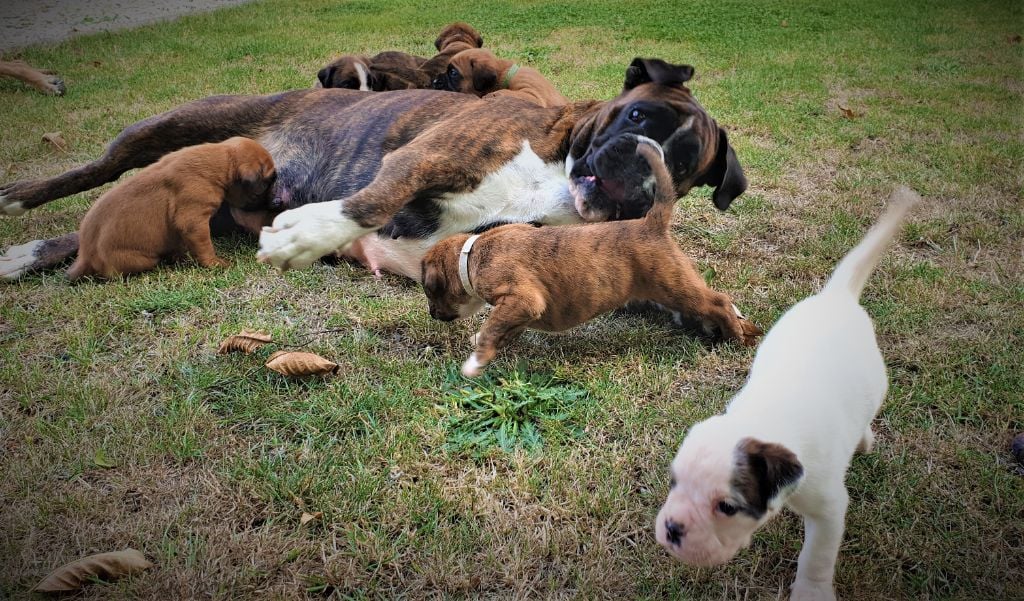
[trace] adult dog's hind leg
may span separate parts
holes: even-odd
[[[287,96],[276,97],[216,96],[193,102],[129,126],[118,135],[99,159],[52,178],[14,182],[0,187],[0,214],[17,215],[56,199],[87,190],[112,181],[128,170],[146,166],[158,160],[165,154],[184,147],[207,142],[218,142],[239,134],[254,137],[289,104]]]
[[[0,280],[7,281],[13,281],[30,272],[51,268],[60,264],[77,253],[79,240],[77,231],[56,238],[41,240],[36,240],[20,245],[8,248],[0,258]]]

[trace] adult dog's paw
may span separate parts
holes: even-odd
[[[35,240],[24,244],[10,247],[0,258],[0,281],[14,281],[36,268],[36,264],[39,259],[39,252],[44,244],[44,240]]]
[[[838,601],[832,584],[833,583],[808,580],[799,578],[791,585],[790,601]]]
[[[373,230],[362,227],[342,214],[340,200],[310,204],[281,213],[275,218],[272,226],[264,227],[260,235],[260,249],[257,256],[258,260],[282,270],[307,267],[322,257],[345,248],[361,236]]]
[[[16,195],[15,183],[6,187],[0,188],[0,214],[12,216],[16,216],[21,215],[27,212],[28,208],[26,208],[23,201]]]

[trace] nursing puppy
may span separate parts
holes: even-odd
[[[93,205],[80,224],[78,258],[66,273],[72,281],[92,274],[111,279],[119,275],[146,271],[156,266],[161,259],[178,257],[188,252],[202,267],[227,266],[229,262],[217,257],[210,238],[210,219],[225,201],[237,216],[242,211],[257,211],[268,206],[276,174],[273,162],[267,151],[256,141],[241,137],[235,137],[221,143],[193,146],[168,154],[156,163],[105,193]]]
[[[422,279],[432,318],[449,321],[476,313],[486,302],[494,307],[479,333],[472,338],[476,348],[461,369],[466,377],[476,377],[501,348],[513,341],[528,327],[548,331],[563,331],[636,300],[654,301],[670,309],[699,319],[707,332],[750,345],[762,331],[739,316],[727,295],[709,289],[686,255],[671,238],[668,231],[677,190],[656,146],[643,141],[635,149],[651,166],[656,191],[654,204],[645,218],[588,225],[536,227],[525,224],[506,225],[475,236],[456,235],[439,242],[426,255],[422,264]]]
[[[509,95],[522,98],[544,107],[561,106],[567,104],[568,100],[547,80],[536,70],[529,67],[521,67],[512,61],[500,59],[488,50],[480,49],[470,49],[457,53],[451,60],[443,77],[445,89],[482,96],[493,94]]]
[[[791,308],[765,336],[753,362],[748,381],[729,404],[725,413],[692,426],[671,465],[671,488],[656,521],[656,538],[670,553],[686,563],[707,566],[725,563],[749,543],[753,533],[786,505],[804,518],[805,538],[790,599],[796,600],[834,600],[833,578],[849,498],[843,481],[854,451],[869,452],[874,441],[870,425],[887,391],[887,371],[876,341],[872,321],[858,301],[865,284],[906,213],[919,197],[906,187],[895,191],[887,211],[859,244],[842,261],[822,291]]]
[[[463,22],[456,22],[448,25],[441,31],[434,44],[438,52],[435,56],[425,62],[420,69],[432,84],[433,89],[445,89],[442,76],[446,73],[449,62],[453,56],[465,50],[483,47],[483,38],[473,27]]]
[[[316,87],[329,88],[339,88],[368,91],[382,91],[429,88],[432,80],[420,68],[428,59],[396,51],[385,51],[371,57],[352,55],[346,55],[336,59],[318,71]]]

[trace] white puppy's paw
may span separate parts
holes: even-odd
[[[17,216],[25,214],[28,210],[21,201],[11,201],[7,195],[0,191],[0,213],[10,216]]]
[[[44,240],[35,240],[21,245],[9,247],[3,255],[0,255],[0,280],[7,281],[13,281],[18,279],[30,270],[37,260],[37,251],[44,244]]]
[[[264,228],[260,235],[260,249],[257,256],[259,261],[268,263],[282,270],[307,267],[322,257],[347,247],[358,238],[373,230],[360,226],[354,221],[343,215],[341,200],[308,204],[282,213],[275,218],[272,226]]]
[[[463,363],[461,370],[462,375],[468,378],[478,377],[483,371],[484,364],[480,363],[475,352]]]
[[[838,601],[833,586],[831,582],[823,582],[804,579],[796,579],[791,587],[790,601]]]

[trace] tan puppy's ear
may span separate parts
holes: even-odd
[[[768,509],[769,504],[784,489],[798,482],[804,473],[802,465],[792,451],[780,444],[764,442],[749,437],[741,439],[735,450],[736,461],[731,484],[734,492],[744,500],[743,509],[753,517],[760,518]]]
[[[496,90],[498,78],[497,69],[487,63],[475,60],[470,62],[473,73],[473,86],[475,91],[482,95]]]
[[[225,202],[232,207],[248,210],[254,210],[269,207],[268,192],[277,174],[272,168],[269,173],[265,173],[264,165],[259,161],[249,158],[243,158],[236,168],[235,179],[227,188],[225,195]]]

